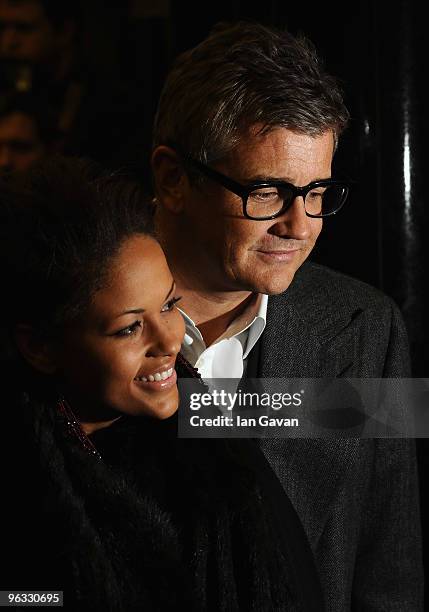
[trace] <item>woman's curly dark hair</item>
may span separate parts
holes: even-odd
[[[20,320],[46,326],[61,325],[76,316],[89,301],[92,293],[102,286],[111,260],[125,240],[134,234],[152,234],[152,219],[151,210],[141,187],[138,183],[125,175],[107,173],[89,160],[62,157],[58,156],[35,167],[25,175],[0,183],[0,257],[3,283],[7,290],[7,299],[3,304],[10,325]]]

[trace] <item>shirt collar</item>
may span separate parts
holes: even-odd
[[[264,294],[254,294],[254,298],[237,318],[233,320],[224,333],[216,340],[214,344],[225,338],[237,337],[242,342],[243,348],[243,359],[245,359],[255,345],[265,328],[267,314],[268,296]],[[186,334],[184,344],[182,351],[185,355],[195,354],[199,354],[207,348],[200,332],[195,323],[182,309],[178,308],[184,318],[186,327]]]
[[[251,324],[247,327],[248,331],[247,340],[243,354],[243,359],[246,359],[250,352],[257,342],[265,329],[267,316],[268,296],[265,294],[259,294],[259,306],[255,317]]]

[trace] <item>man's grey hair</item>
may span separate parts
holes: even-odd
[[[203,163],[208,163],[223,157],[236,146],[243,134],[253,125],[259,124],[263,133],[277,127],[284,127],[303,134],[318,136],[329,130],[333,131],[335,142],[346,125],[349,117],[341,91],[335,79],[326,73],[312,43],[302,36],[295,37],[289,33],[255,23],[241,22],[234,24],[218,24],[207,38],[197,46],[179,56],[170,71],[161,95],[154,125],[154,146],[165,144],[174,145]]]

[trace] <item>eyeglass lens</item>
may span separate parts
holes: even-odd
[[[296,196],[294,191],[290,188],[286,187],[269,186],[269,187],[260,188],[250,191],[247,202],[247,214],[255,218],[270,217],[277,214],[284,208],[290,206]],[[343,185],[318,186],[307,193],[305,199],[305,209],[308,214],[320,216],[331,214],[339,209],[342,205],[347,194],[347,190]]]

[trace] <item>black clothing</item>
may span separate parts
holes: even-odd
[[[420,612],[423,607],[423,579],[415,440],[347,437],[344,432],[334,438],[259,439],[258,444],[277,475],[302,522],[316,560],[327,609],[331,612],[388,610],[392,612]],[[250,378],[287,379],[300,378],[383,378],[410,377],[407,337],[401,314],[390,298],[366,284],[319,265],[307,262],[300,267],[286,293],[269,297],[266,329],[250,355],[246,374]]]
[[[107,428],[94,432],[90,438],[103,459],[90,455],[77,440],[68,438],[52,404],[46,412],[46,419],[34,422],[31,412],[44,409],[21,392],[19,403],[15,403],[15,430],[8,433],[13,444],[2,465],[10,465],[2,533],[4,568],[1,589],[63,589],[65,609],[127,611],[140,610],[251,611],[264,612],[298,610],[321,612],[323,608],[314,562],[300,523],[274,474],[253,440],[177,439],[177,416],[161,421],[140,417],[123,417]],[[53,438],[49,441],[49,421],[53,424]]]

